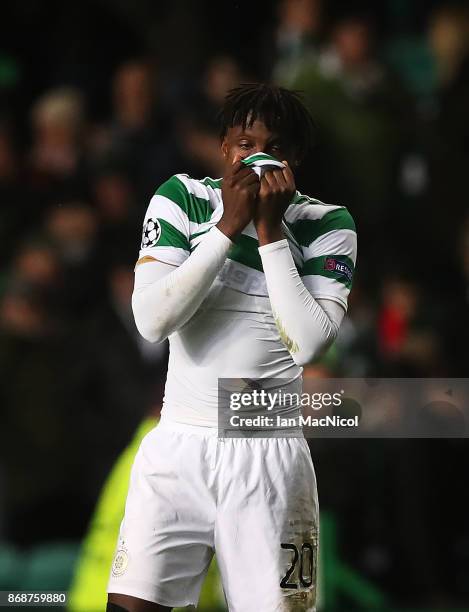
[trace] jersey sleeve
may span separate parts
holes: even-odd
[[[142,237],[139,254],[139,258],[150,256],[162,262],[178,266],[182,264],[190,255],[190,225],[188,213],[190,204],[190,196],[183,182],[175,175],[161,185],[151,199],[145,215],[142,232]]]
[[[310,224],[306,245],[302,246],[303,262],[301,273],[305,285],[313,297],[333,300],[341,304],[346,311],[348,297],[351,290],[357,255],[357,237],[355,224],[352,217],[346,208],[336,208]]]

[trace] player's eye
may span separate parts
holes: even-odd
[[[239,145],[240,148],[246,150],[250,149],[252,145],[248,142],[240,142]]]

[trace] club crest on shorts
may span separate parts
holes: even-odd
[[[144,224],[142,234],[142,238],[141,249],[156,246],[161,236],[161,227],[160,222],[156,219],[149,218]]]
[[[112,567],[112,574],[114,577],[118,577],[124,574],[128,566],[129,560],[129,556],[126,550],[120,547],[116,552],[113,560]]]

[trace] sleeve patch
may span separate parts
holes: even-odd
[[[152,247],[156,246],[161,236],[162,231],[160,222],[154,218],[150,218],[145,221],[143,228],[142,235],[141,249]]]
[[[347,263],[342,260],[336,259],[332,257],[326,257],[324,261],[324,270],[330,272],[334,272],[340,276],[345,276],[348,282],[352,283],[353,273],[351,267]]]

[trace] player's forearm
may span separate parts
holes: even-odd
[[[329,300],[322,300],[320,304],[309,292],[299,275],[293,260],[287,241],[283,240],[260,247],[259,251],[261,256],[271,305],[275,320],[280,335],[297,365],[305,365],[321,354],[336,338],[341,321],[345,311],[342,307]],[[324,311],[327,306],[328,312]]]
[[[196,312],[205,298],[216,276],[224,264],[231,242],[225,235],[216,228],[212,228],[187,260],[180,266],[167,273],[161,274],[163,263],[158,267],[159,262],[146,263],[136,268],[135,286],[132,298],[132,306],[137,328],[143,337],[151,342],[161,342],[185,324]],[[154,272],[148,267],[153,266]]]

